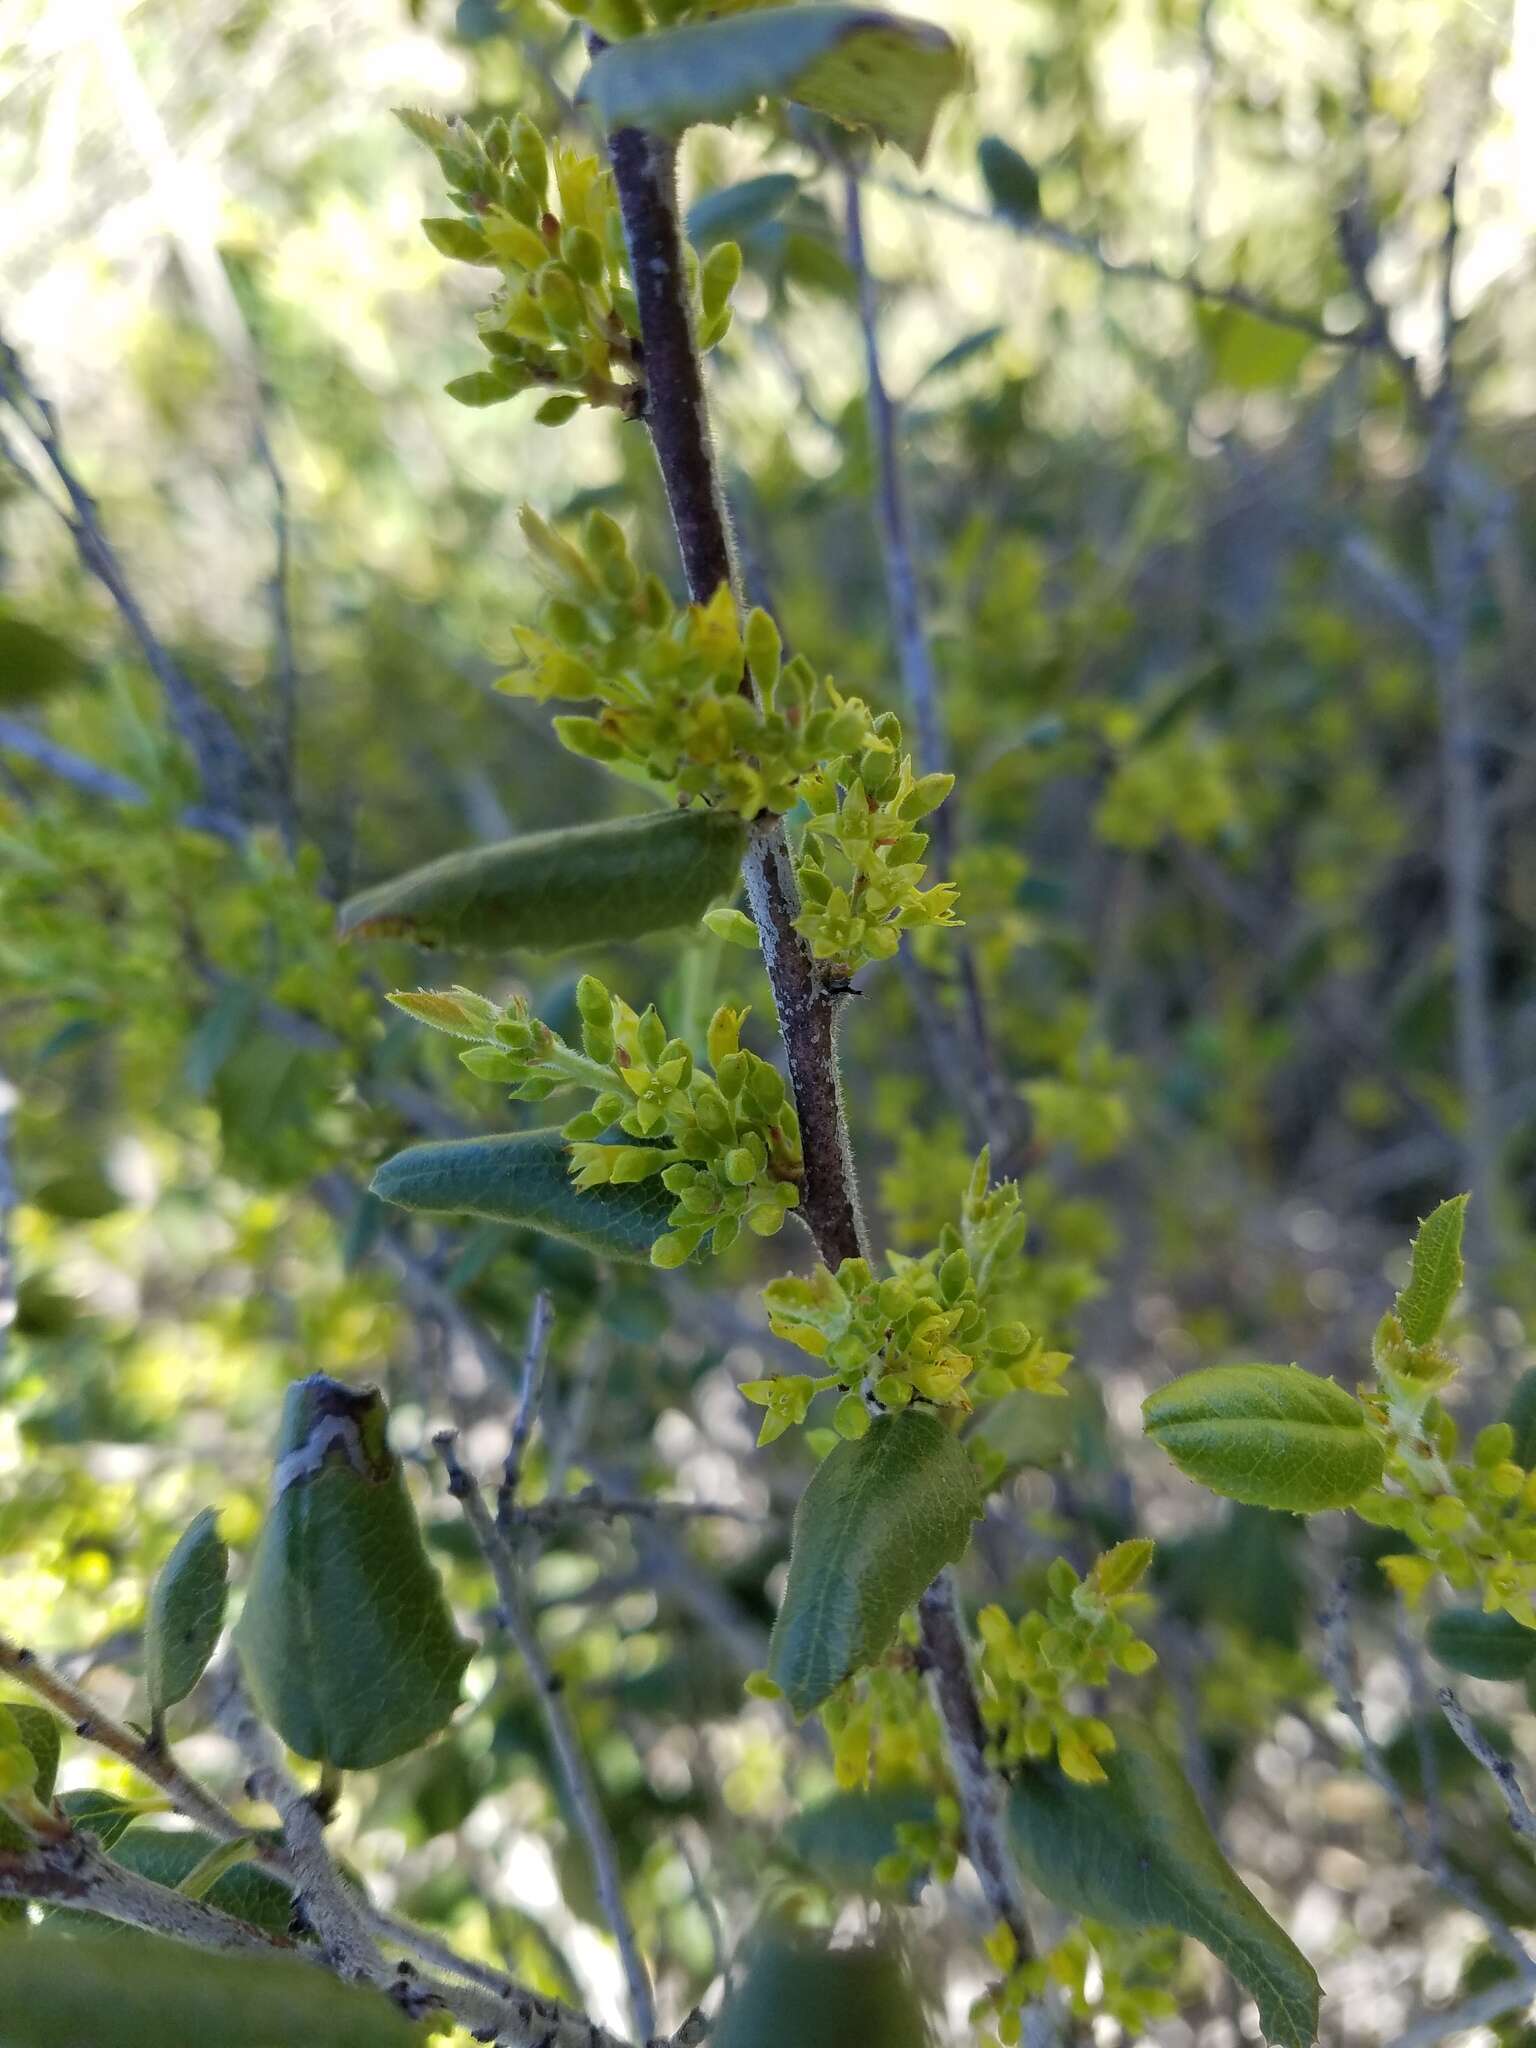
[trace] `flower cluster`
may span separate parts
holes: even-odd
[[[643,410],[645,389],[637,341],[638,323],[620,214],[611,176],[597,159],[558,145],[550,148],[528,116],[494,120],[483,132],[415,110],[402,110],[401,120],[438,155],[460,214],[424,220],[428,240],[446,257],[500,271],[503,286],[476,325],[491,364],[448,383],[448,394],[469,407],[491,406],[534,388],[548,393],[536,416],[544,424],[560,425],[583,405],[616,407],[628,417]],[[708,349],[725,335],[731,320],[729,300],[742,264],[736,244],[722,241],[703,262],[687,250],[688,275],[700,345]]]
[[[818,681],[802,656],[784,663],[778,630],[765,612],[753,609],[742,628],[730,592],[724,585],[707,605],[676,605],[659,579],[640,575],[620,527],[600,510],[587,516],[579,547],[526,508],[521,522],[549,591],[539,630],[517,631],[522,665],[500,680],[499,687],[517,696],[598,703],[599,714],[558,717],[554,729],[569,750],[609,765],[628,767],[682,795],[728,807],[745,817],[788,810],[797,800],[801,779],[825,759],[871,743],[874,722],[867,706]],[[756,695],[741,689],[749,669]]]
[[[955,886],[943,882],[923,890],[927,836],[915,826],[948,797],[955,778],[942,772],[915,777],[910,756],[903,755],[901,726],[893,713],[875,719],[868,741],[859,752],[829,762],[803,780],[800,792],[811,812],[797,871],[804,907],[796,923],[818,959],[839,962],[848,973],[868,961],[892,958],[904,929],[955,924]]]
[[[1153,2022],[1175,2016],[1179,2006],[1169,1987],[1180,1961],[1180,1937],[1170,1929],[1128,1930],[1092,1920],[1081,1921],[1045,1955],[1020,1963],[1012,1930],[1000,1924],[985,1943],[990,1958],[1004,1974],[1004,1982],[991,1988],[971,2011],[974,2023],[991,2022],[999,2041],[1009,2048],[1021,2038],[1020,2013],[1032,2002],[1058,1987],[1075,2019],[1091,2022],[1101,2016],[1115,2020],[1128,2038],[1140,2038]]]
[[[1132,1539],[1104,1553],[1082,1579],[1065,1558],[1056,1558],[1048,1569],[1046,1604],[1014,1620],[998,1605],[984,1607],[977,1621],[982,1642],[981,1668],[986,1687],[981,1709],[996,1760],[1005,1767],[1055,1754],[1065,1775],[1082,1784],[1102,1783],[1106,1775],[1098,1759],[1114,1750],[1113,1732],[1100,1718],[1076,1713],[1067,1702],[1075,1688],[1105,1685],[1114,1669],[1141,1676],[1157,1663],[1155,1650],[1138,1636],[1125,1615],[1148,1602],[1137,1589],[1155,1548],[1148,1539]]]
[[[1515,1432],[1505,1421],[1484,1427],[1474,1439],[1471,1458],[1459,1457],[1460,1433],[1438,1398],[1458,1369],[1454,1356],[1437,1340],[1413,1344],[1395,1314],[1388,1314],[1377,1328],[1373,1349],[1378,1386],[1363,1397],[1367,1420],[1384,1448],[1384,1485],[1356,1501],[1354,1510],[1369,1522],[1407,1536],[1415,1551],[1384,1556],[1380,1567],[1412,1603],[1420,1599],[1438,1573],[1459,1590],[1479,1593],[1485,1612],[1501,1611],[1536,1630],[1536,1473],[1514,1460]]]
[[[743,1384],[742,1393],[766,1409],[759,1442],[769,1442],[804,1419],[816,1394],[836,1388],[844,1390],[833,1420],[839,1434],[853,1439],[867,1432],[874,1412],[902,1409],[915,1400],[969,1410],[973,1391],[991,1398],[1020,1388],[1057,1395],[1068,1354],[1048,1350],[1023,1324],[991,1313],[988,1296],[1025,1232],[1016,1186],[987,1187],[988,1155],[983,1152],[972,1175],[959,1229],[947,1226],[938,1247],[919,1258],[888,1252],[889,1272],[882,1278],[862,1257],[769,1283],[763,1294],[773,1332],[829,1366],[825,1375],[782,1375]]]
[[[635,1183],[657,1175],[677,1200],[669,1218],[672,1228],[652,1245],[651,1260],[661,1267],[679,1266],[708,1241],[714,1253],[726,1251],[745,1226],[760,1236],[774,1235],[798,1200],[802,1166],[798,1120],[778,1071],[739,1044],[745,1012],[723,1007],[714,1012],[706,1038],[712,1073],[700,1068],[685,1041],[670,1037],[654,1006],[639,1014],[589,974],[576,987],[583,1042],[579,1052],[530,1011],[526,998],[515,996],[502,1008],[470,991],[396,993],[389,1000],[420,1021],[473,1042],[460,1059],[480,1079],[506,1083],[517,1099],[538,1100],[572,1085],[592,1091],[593,1103],[562,1127],[571,1145],[571,1171],[578,1188]],[[615,1127],[640,1144],[604,1142],[604,1134]]]

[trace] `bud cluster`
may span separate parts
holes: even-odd
[[[490,365],[449,382],[448,394],[467,406],[488,407],[535,388],[549,393],[535,416],[542,424],[561,425],[583,405],[615,407],[630,418],[644,412],[645,386],[638,345],[638,323],[621,218],[611,175],[598,159],[546,141],[527,115],[492,121],[483,132],[415,110],[401,110],[402,122],[437,155],[460,213],[424,220],[423,229],[437,251],[452,259],[499,271],[503,286],[476,325]],[[724,241],[701,263],[690,247],[685,256],[700,346],[707,349],[723,338],[731,319],[729,300],[742,264],[737,245]]]
[[[811,811],[797,871],[804,907],[796,923],[818,959],[836,961],[849,973],[870,961],[892,958],[905,928],[954,925],[955,886],[944,882],[922,889],[928,836],[915,825],[945,801],[955,778],[943,772],[914,777],[911,758],[902,754],[902,728],[893,713],[877,717],[861,750],[829,761],[802,781],[800,793]]]
[[[1138,1637],[1126,1614],[1149,1604],[1138,1588],[1155,1548],[1149,1539],[1132,1539],[1101,1555],[1084,1579],[1061,1557],[1048,1568],[1046,1603],[1014,1620],[997,1604],[984,1608],[977,1619],[982,1644],[981,1669],[986,1688],[981,1708],[995,1759],[1003,1768],[1056,1756],[1064,1773],[1077,1783],[1096,1784],[1106,1777],[1099,1758],[1115,1749],[1113,1733],[1101,1718],[1076,1713],[1068,1702],[1073,1689],[1106,1685],[1113,1669],[1140,1676],[1156,1665],[1156,1651]]]
[[[798,1202],[802,1165],[798,1119],[777,1069],[739,1045],[744,1012],[720,1007],[708,1027],[707,1046],[712,1073],[699,1066],[685,1041],[670,1037],[654,1006],[639,1014],[590,974],[576,988],[583,1035],[580,1052],[530,1012],[526,998],[515,996],[501,1008],[466,990],[392,995],[391,1001],[418,1020],[473,1042],[459,1057],[479,1079],[507,1083],[516,1099],[536,1100],[573,1085],[591,1090],[594,1102],[562,1128],[571,1145],[570,1168],[577,1188],[633,1184],[658,1175],[676,1201],[666,1233],[651,1248],[653,1264],[679,1266],[706,1243],[718,1254],[734,1243],[744,1225],[759,1236],[773,1235]],[[615,1128],[640,1143],[611,1143],[604,1135]]]
[[[609,765],[628,765],[684,796],[704,799],[748,817],[791,809],[803,779],[825,759],[874,744],[872,715],[860,699],[844,699],[830,683],[819,683],[803,656],[784,663],[779,634],[766,612],[753,610],[741,628],[730,592],[723,584],[708,604],[677,606],[658,577],[642,575],[616,522],[599,510],[588,515],[578,546],[525,507],[521,523],[549,592],[539,630],[518,629],[522,665],[498,683],[509,694],[598,704],[598,714],[555,718],[555,732],[571,751]],[[756,694],[741,689],[749,669]]]
[[[1005,1977],[973,2006],[971,2018],[979,2026],[990,2022],[998,2042],[1009,2048],[1021,2038],[1021,2012],[1056,1988],[1063,1996],[1074,2018],[1091,2023],[1102,2016],[1116,2022],[1127,2038],[1141,2038],[1154,2022],[1176,2016],[1179,2004],[1169,1987],[1179,1966],[1181,1943],[1172,1929],[1132,1930],[1083,1919],[1046,1955],[1020,1962],[1014,1933],[1001,1923],[984,1943],[990,1958]]]
[[[973,1392],[989,1399],[1017,1389],[1056,1395],[1069,1355],[1049,1350],[1023,1324],[999,1315],[989,1298],[1007,1257],[1018,1250],[1025,1228],[1014,1185],[987,1189],[988,1154],[978,1159],[958,1230],[947,1226],[938,1247],[919,1258],[888,1252],[889,1273],[881,1278],[864,1258],[846,1259],[835,1272],[820,1265],[808,1276],[783,1276],[763,1289],[772,1331],[830,1367],[824,1375],[793,1374],[746,1382],[742,1394],[767,1410],[758,1441],[767,1442],[804,1420],[815,1394],[840,1387],[845,1393],[832,1418],[839,1435],[854,1439],[866,1433],[875,1413],[904,1408],[915,1401],[970,1410]]]

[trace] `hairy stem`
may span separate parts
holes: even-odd
[[[740,595],[709,426],[701,363],[692,330],[677,207],[675,150],[642,132],[626,128],[611,135],[610,147],[637,298],[647,389],[645,420],[652,436],[692,598],[705,602],[724,580]],[[806,1171],[801,1210],[821,1258],[831,1267],[866,1252],[842,1101],[835,1042],[835,998],[793,924],[800,906],[783,828],[774,822],[755,831],[745,870],[747,891],[772,986],[802,1135]],[[1001,1824],[1003,1788],[985,1759],[981,1719],[952,1582],[945,1573],[919,1604],[920,1626],[965,1817],[968,1848],[993,1910],[1012,1927],[1021,1957],[1033,1952],[1022,1906],[1022,1885]]]

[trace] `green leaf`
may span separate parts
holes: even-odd
[[[1199,303],[1195,308],[1196,327],[1209,359],[1213,380],[1239,392],[1259,392],[1291,384],[1316,344],[1308,335],[1279,325],[1237,307]]]
[[[371,1192],[403,1208],[429,1213],[468,1214],[534,1229],[608,1258],[645,1261],[655,1240],[666,1233],[673,1200],[656,1177],[628,1185],[576,1189],[568,1174],[570,1147],[557,1126],[529,1132],[423,1144],[408,1148],[378,1167]]]
[[[7,1702],[6,1711],[22,1745],[31,1755],[35,1769],[33,1795],[41,1804],[47,1804],[52,1798],[61,1753],[62,1723],[52,1712],[43,1706],[14,1702]]]
[[[1411,1251],[1410,1283],[1396,1296],[1395,1315],[1409,1341],[1417,1345],[1430,1343],[1438,1334],[1464,1279],[1462,1244],[1468,1195],[1463,1194],[1442,1202],[1420,1226]]]
[[[1456,1607],[1435,1615],[1426,1632],[1427,1647],[1435,1657],[1451,1669],[1479,1678],[1502,1680],[1521,1678],[1536,1660],[1536,1634],[1505,1612],[1486,1612],[1474,1607]]]
[[[1346,1506],[1381,1479],[1383,1451],[1368,1430],[1360,1403],[1330,1380],[1291,1366],[1257,1365],[1207,1368],[1185,1375],[1149,1396],[1142,1405],[1146,1430],[1185,1474],[1227,1498],[1249,1504],[1306,1513]]]
[[[191,1693],[207,1666],[222,1628],[227,1597],[228,1549],[218,1535],[216,1511],[206,1508],[184,1531],[158,1575],[150,1596],[145,1631],[145,1666],[151,1711],[156,1717]]]
[[[1070,1911],[1129,1928],[1171,1926],[1200,1941],[1218,1957],[1256,2000],[1264,2033],[1275,2048],[1311,2048],[1318,2026],[1319,1984],[1312,1966],[1228,1865],[1181,1770],[1151,1737],[1131,1722],[1115,1721],[1117,1749],[1101,1759],[1108,1778],[1103,1786],[1078,1786],[1055,1766],[1026,1766],[1010,1807],[1014,1841],[1025,1872],[1053,1902]]]
[[[781,1836],[786,1847],[824,1881],[844,1892],[874,1892],[880,1889],[874,1877],[875,1865],[900,1848],[896,1830],[902,1824],[934,1824],[933,1795],[918,1787],[892,1785],[865,1791],[841,1791],[793,1815]]]
[[[942,99],[965,83],[966,64],[952,38],[941,28],[875,9],[844,5],[769,7],[615,43],[594,59],[578,98],[593,105],[607,128],[637,127],[674,135],[697,122],[726,122],[755,108],[763,97],[791,99],[846,126],[867,129],[922,161]]]
[[[1023,155],[1000,138],[988,135],[978,145],[978,165],[995,211],[1011,221],[1026,223],[1039,219],[1041,212],[1040,183],[1035,169]]]
[[[881,1656],[894,1637],[901,1616],[942,1569],[963,1556],[982,1506],[973,1470],[961,1444],[931,1411],[913,1408],[877,1419],[863,1439],[841,1442],[821,1464],[802,1497],[794,1519],[788,1586],[771,1638],[768,1670],[799,1717],[820,1704],[851,1673]]]
[[[62,638],[0,606],[0,704],[10,709],[31,704],[82,679],[85,665],[76,649]]]
[[[693,203],[686,217],[686,238],[702,253],[718,242],[748,238],[753,230],[774,220],[800,189],[800,179],[791,173],[768,173],[707,193]]]
[[[1087,1375],[1070,1375],[1061,1397],[1049,1397],[1023,1388],[980,1405],[965,1438],[971,1446],[984,1448],[1002,1461],[1004,1473],[1028,1468],[1049,1469],[1072,1455],[1081,1461],[1091,1458],[1094,1447],[1102,1441],[1104,1426],[1103,1399],[1096,1382]]]
[[[326,2048],[412,2048],[420,2034],[385,1995],[345,1983],[295,1956],[219,1956],[133,1930],[83,1934],[70,1940],[66,1955],[55,1942],[31,1940],[24,1934],[0,1936],[0,1981],[6,1989],[0,2041],[12,2048],[181,2048],[296,2048],[296,2044],[324,2043]]]
[[[518,393],[492,371],[473,371],[450,380],[443,386],[445,394],[460,404],[473,409],[482,409],[507,402]]]
[[[460,1680],[472,1647],[457,1634],[437,1573],[429,1561],[398,1459],[387,1447],[387,1408],[377,1389],[352,1389],[317,1373],[289,1388],[277,1448],[272,1500],[256,1549],[235,1642],[253,1699],[274,1730],[300,1755],[343,1770],[370,1768],[420,1746],[445,1725],[459,1703]]]
[[[76,1829],[94,1834],[104,1849],[110,1849],[145,1812],[150,1803],[126,1799],[98,1788],[83,1788],[59,1794],[56,1804]],[[158,1807],[163,1801],[150,1802]]]
[[[1528,1470],[1536,1465],[1536,1367],[1524,1372],[1517,1382],[1510,1399],[1505,1417],[1515,1434],[1510,1457]]]
[[[931,2037],[916,1991],[897,1951],[889,1945],[873,1944],[833,1948],[827,1934],[771,1923],[750,1937],[743,1956],[733,1965],[731,1990],[711,2037],[712,2048],[783,2048],[789,2039],[795,2048],[848,2048],[849,2042],[867,2042],[870,2048],[929,2048]]]
[[[137,1874],[170,1889],[186,1890],[188,1881],[223,1847],[244,1851],[246,1844],[224,1845],[206,1831],[137,1825],[129,1827],[111,1847],[111,1859]],[[293,1919],[293,1900],[287,1887],[268,1871],[250,1862],[238,1862],[212,1877],[198,1894],[211,1905],[272,1933],[287,1932]]]
[[[736,889],[748,829],[738,817],[712,811],[670,811],[533,835],[448,856],[352,897],[341,909],[338,928],[344,936],[403,937],[423,946],[450,946],[462,951],[547,950],[603,944],[697,923],[713,902]]]

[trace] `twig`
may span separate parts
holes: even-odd
[[[877,181],[893,195],[943,212],[948,216],[1044,244],[1066,254],[1090,261],[1111,279],[1146,283],[1180,292],[1196,300],[1228,306],[1274,326],[1305,335],[1316,342],[1333,347],[1368,350],[1380,345],[1374,325],[1336,332],[1309,315],[1265,299],[1239,286],[1214,285],[1194,274],[1170,271],[1150,261],[1112,257],[1098,241],[1042,219],[1032,220],[971,207],[935,190],[894,177]]]
[[[1470,1996],[1462,2002],[1439,2013],[1425,2015],[1396,2038],[1391,2048],[1432,2048],[1453,2034],[1460,2035],[1490,2023],[1522,2007],[1529,2007],[1536,1998],[1536,1984],[1516,1976],[1503,1979]]]
[[[273,1807],[279,1816],[294,1884],[294,1894],[330,1968],[344,1980],[383,1986],[392,1975],[368,1932],[355,1897],[342,1880],[327,1850],[321,1813],[286,1770],[276,1742],[246,1701],[232,1660],[228,1660],[213,1679],[214,1717],[248,1764],[247,1794]]]
[[[542,1533],[579,1519],[644,1521],[671,1524],[707,1519],[758,1523],[760,1518],[737,1506],[725,1503],[677,1501],[641,1496],[614,1495],[590,1485],[574,1494],[548,1497],[535,1503],[515,1506],[498,1519],[509,1533],[523,1527]]]
[[[1353,1573],[1348,1567],[1338,1577],[1318,1618],[1322,1637],[1322,1666],[1341,1708],[1359,1740],[1365,1770],[1386,1798],[1410,1854],[1429,1879],[1481,1921],[1491,1941],[1520,1973],[1536,1984],[1536,1962],[1512,1929],[1449,1860],[1435,1830],[1421,1830],[1412,1819],[1404,1793],[1382,1751],[1369,1732],[1355,1680],[1353,1647],[1350,1632],[1350,1595]]]
[[[139,784],[70,750],[16,718],[0,714],[0,753],[13,755],[36,766],[88,796],[110,803],[133,807],[148,806],[153,799]],[[179,814],[182,824],[234,842],[242,833],[237,820],[203,805],[190,805]]]
[[[0,1072],[0,1364],[4,1361],[17,1312],[18,1298],[10,1224],[17,1197],[11,1154],[13,1114],[20,1095],[5,1073]]]
[[[1510,1826],[1517,1836],[1528,1842],[1536,1843],[1536,1817],[1524,1793],[1513,1765],[1491,1746],[1450,1687],[1437,1692],[1437,1701],[1446,1719],[1464,1746],[1481,1767],[1493,1778],[1505,1805]]]
[[[359,1898],[358,1909],[367,1932],[422,1959],[445,1976],[413,1979],[425,2000],[442,2007],[482,2039],[515,2042],[522,2048],[626,2048],[618,2038],[559,2001],[542,1997],[505,1975],[458,1953],[441,1938]],[[55,1708],[74,1725],[78,1735],[113,1754],[163,1791],[175,1809],[223,1842],[250,1839],[250,1831],[228,1807],[177,1764],[169,1751],[156,1750],[106,1715],[90,1696],[43,1664],[34,1654],[0,1635],[0,1670]],[[287,1846],[258,1840],[256,1859],[293,1889],[300,1885]],[[20,1895],[21,1881],[11,1866],[10,1895]]]
[[[692,330],[677,208],[675,148],[638,130],[625,128],[610,135],[610,150],[635,290],[647,375],[646,423],[652,438],[692,597],[705,602],[724,581],[739,595],[711,439],[702,370]],[[744,866],[747,891],[776,1005],[803,1142],[805,1173],[801,1212],[821,1258],[831,1269],[866,1250],[844,1115],[835,1043],[836,1001],[794,925],[799,900],[784,833],[777,821],[756,831]],[[1023,1925],[1021,1882],[998,1817],[1003,1793],[976,1741],[980,1712],[948,1581],[942,1579],[919,1607],[920,1632],[931,1665],[945,1676],[935,1691],[953,1753],[965,1768],[957,1783],[971,1836],[987,1867],[977,1872]]]
[[[64,449],[54,408],[31,382],[15,350],[0,335],[0,395],[24,427],[65,493],[63,505],[45,488],[28,463],[0,436],[0,453],[27,486],[55,511],[71,536],[82,565],[107,591],[165,696],[170,722],[194,759],[211,812],[223,820],[222,837],[238,838],[239,796],[245,769],[244,751],[231,725],[201,695],[155,632],[131,588],[93,500],[76,473]]]
[[[654,2003],[648,1973],[638,1946],[624,1897],[615,1845],[580,1738],[562,1696],[562,1683],[546,1658],[524,1596],[513,1548],[494,1521],[479,1487],[462,1466],[456,1453],[456,1433],[447,1429],[433,1438],[445,1468],[451,1493],[458,1500],[494,1579],[498,1600],[497,1620],[513,1643],[537,1695],[577,1824],[586,1842],[597,1892],[620,1952],[637,2037],[648,2041],[654,2030]]]
[[[31,1900],[94,1914],[218,1953],[268,1956],[280,1952],[295,1952],[295,1943],[283,1934],[265,1931],[202,1901],[152,1881],[107,1858],[90,1832],[72,1832],[27,1851],[0,1851],[0,1898]]]
[[[549,1339],[553,1321],[552,1300],[547,1291],[541,1290],[536,1296],[530,1318],[522,1362],[520,1392],[497,1501],[497,1525],[507,1530],[516,1509],[516,1499],[526,1447],[539,1411]]]

